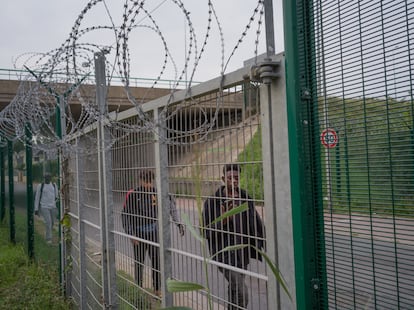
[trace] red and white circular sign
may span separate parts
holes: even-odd
[[[336,146],[338,142],[338,138],[337,134],[335,130],[330,128],[326,128],[328,129],[323,130],[320,136],[321,142],[326,148],[332,148]]]

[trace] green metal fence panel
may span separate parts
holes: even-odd
[[[411,309],[414,302],[414,266],[411,261],[414,254],[414,198],[414,168],[413,111],[412,48],[414,3],[410,1],[353,1],[299,1],[291,11],[296,10],[297,21],[291,21],[298,31],[298,36],[286,47],[287,57],[297,62],[297,70],[292,72],[300,82],[290,92],[296,97],[296,117],[290,116],[296,124],[300,124],[298,139],[303,140],[303,161],[298,168],[306,170],[299,190],[313,189],[298,204],[302,210],[308,210],[315,215],[312,219],[302,217],[302,224],[312,226],[310,235],[316,242],[316,269],[313,274],[317,280],[323,280],[317,300],[306,299],[314,307],[337,309]],[[289,55],[289,48],[297,47],[296,55]],[[309,95],[306,102],[303,95]],[[315,265],[310,263],[311,270]]]

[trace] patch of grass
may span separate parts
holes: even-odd
[[[34,219],[34,253],[36,262],[43,264],[47,264],[54,267],[58,267],[59,258],[58,235],[58,231],[56,225],[53,232],[53,245],[47,244],[45,240],[45,226],[42,218],[35,216]],[[26,210],[20,207],[16,207],[15,212],[15,232],[16,242],[22,246],[27,256],[28,243],[27,216]],[[8,224],[8,218],[3,222]],[[8,232],[6,235],[9,236]],[[56,218],[56,222],[58,221]]]
[[[9,233],[7,221],[0,224],[0,309],[71,309],[71,305],[62,295],[60,290],[58,269],[56,265],[47,264],[32,262],[29,259],[22,243],[18,243],[15,245],[9,244]],[[22,221],[22,215],[16,212],[16,223]]]
[[[35,260],[39,263],[47,264],[51,266],[56,266],[58,269],[59,259],[58,231],[56,225],[52,233],[53,244],[51,245],[47,244],[45,238],[45,226],[42,219],[38,218],[35,218],[35,233],[34,237],[35,253]]]
[[[240,184],[242,188],[246,189],[249,194],[253,199],[258,200],[264,200],[263,177],[262,155],[261,136],[261,127],[259,127],[257,131],[241,153],[238,156],[237,162],[242,163],[247,162],[250,164],[244,165],[241,175]]]

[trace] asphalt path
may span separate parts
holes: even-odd
[[[414,247],[409,244],[397,244],[387,241],[375,240],[354,236],[352,237],[338,234],[334,235],[328,234],[326,238],[326,259],[328,286],[329,290],[328,295],[330,309],[355,309],[360,307],[364,309],[413,309],[414,303],[414,266],[413,261]]]

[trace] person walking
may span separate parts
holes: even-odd
[[[251,258],[255,258],[261,261],[262,257],[254,248],[262,249],[264,246],[264,226],[262,221],[254,206],[252,199],[245,190],[239,187],[239,180],[241,168],[238,164],[228,164],[223,167],[223,174],[222,178],[224,185],[220,186],[215,193],[214,197],[211,197],[206,200],[203,207],[203,215],[204,235],[207,241],[210,253],[214,260],[231,266],[246,270]],[[228,299],[229,297],[228,309],[237,309],[246,308],[248,303],[248,291],[245,281],[245,274],[229,268],[219,267],[219,271],[222,272],[225,278],[228,282]],[[227,212],[244,204],[247,204],[247,210],[225,218],[220,221],[213,223],[216,219],[226,212]],[[239,249],[220,252],[227,247],[238,245],[248,245]]]
[[[56,201],[58,197],[58,192],[56,184],[51,182],[51,175],[48,173],[44,173],[44,182],[40,183],[37,187],[35,198],[35,215],[39,216],[40,215],[42,216],[45,224],[45,238],[47,243],[50,244],[52,243],[52,231],[55,220],[57,216],[58,212],[56,205]]]
[[[122,213],[122,224],[125,231],[128,234],[147,241],[136,240],[135,238],[131,239],[133,245],[135,264],[135,279],[142,288],[143,276],[143,270],[146,253],[149,255],[152,267],[152,283],[156,295],[160,297],[161,282],[160,271],[160,248],[150,243],[159,243],[158,226],[158,210],[157,191],[153,184],[154,180],[154,173],[150,170],[142,170],[139,175],[139,184],[137,188],[129,190],[126,196]],[[174,198],[170,196],[169,207],[170,214],[173,220],[177,225],[181,236],[184,236],[184,226],[180,223]]]

